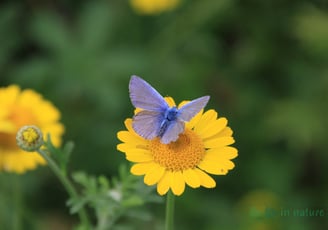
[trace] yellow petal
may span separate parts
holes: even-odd
[[[132,134],[140,138],[141,138],[134,130],[132,126],[133,120],[131,118],[127,118],[129,119],[126,119],[124,123],[128,131]]]
[[[207,110],[202,116],[199,121],[195,126],[194,128],[195,132],[200,133],[204,132],[203,131],[208,125],[209,124],[213,122],[217,119],[217,112],[214,110]]]
[[[167,102],[170,107],[172,107],[176,106],[174,99],[171,97],[164,97],[165,101]]]
[[[163,177],[165,170],[166,169],[158,164],[154,164],[154,167],[147,172],[144,178],[144,183],[148,185],[153,185],[157,183]]]
[[[208,138],[215,135],[219,133],[226,127],[227,123],[228,122],[226,118],[220,118],[212,122],[207,124],[207,126],[202,129],[198,132],[198,136],[199,134],[203,139]]]
[[[117,145],[117,150],[118,150],[125,153],[126,152],[130,150],[131,149],[132,149],[136,148],[136,146],[125,143],[121,143]]]
[[[130,151],[126,152],[126,159],[132,162],[144,162],[153,161],[153,157],[149,151],[142,149],[137,149],[133,151]]]
[[[131,118],[127,118],[124,122],[125,125],[128,130],[129,131],[133,130],[132,125],[132,119]]]
[[[49,133],[51,136],[51,140],[53,136],[60,136],[65,132],[65,128],[62,124],[53,122],[47,125],[40,125],[40,127],[45,136],[47,136]]]
[[[20,88],[16,85],[11,85],[5,88],[0,88],[0,103],[6,105],[8,105],[15,104],[18,96],[20,92]]]
[[[2,119],[7,120],[10,114],[10,110],[6,109],[1,109],[0,112],[0,121],[2,121]],[[2,105],[1,102],[0,102],[0,106],[2,107],[6,107],[6,105]],[[3,100],[0,96],[0,101],[1,101],[2,100]]]
[[[61,137],[65,130],[65,128],[62,124],[58,123],[54,123],[44,126],[45,125],[40,125],[40,127],[45,137],[45,140],[49,139],[47,138],[48,134],[52,135],[51,136],[52,144],[53,142],[54,146],[60,146],[61,144]]]
[[[28,153],[19,150],[17,151],[7,151],[2,153],[2,159],[3,161],[1,167],[4,171],[10,172],[14,172],[20,174],[21,174],[27,171],[27,170],[31,170],[37,167],[38,164],[42,165],[46,164],[45,160],[37,153],[34,152]]]
[[[170,176],[168,171],[165,171],[162,177],[158,183],[157,188],[157,192],[161,195],[163,195],[167,193],[170,187]]]
[[[197,173],[192,169],[188,169],[183,171],[183,177],[185,181],[190,187],[195,188],[199,187],[200,185],[200,179]]]
[[[129,143],[121,143],[117,145],[117,150],[118,150],[125,153],[137,151],[142,150],[147,150],[147,149],[144,145],[144,147],[141,145],[133,145]]]
[[[208,188],[214,188],[216,186],[216,182],[214,181],[212,177],[211,177],[207,174],[201,170],[199,169],[195,169],[195,172],[199,175],[201,186]]]
[[[39,106],[42,101],[42,97],[41,95],[37,93],[32,90],[28,89],[27,89],[23,91],[22,91],[18,98],[16,103],[23,107],[30,108],[32,104],[34,107],[35,105]]]
[[[231,137],[220,137],[216,138],[211,138],[204,140],[204,144],[205,148],[218,148],[226,146],[234,143],[234,139]]]
[[[140,137],[135,135],[128,131],[121,131],[117,133],[117,137],[120,141],[125,142],[131,144],[137,145],[140,144],[144,144],[145,142],[145,140]]]
[[[214,136],[215,137],[219,137],[232,136],[233,132],[231,128],[229,127],[225,127],[222,131]]]
[[[139,163],[135,164],[131,167],[130,171],[133,175],[137,175],[137,176],[146,174],[150,168],[152,168],[155,163],[151,162],[145,162],[143,163]]]
[[[217,175],[226,175],[228,171],[229,170],[233,168],[234,168],[234,163],[229,160],[219,161],[207,160],[205,157],[198,165],[199,168],[209,173]]]
[[[185,187],[185,182],[182,175],[182,172],[178,171],[179,172],[170,172],[170,186],[174,195],[180,196],[184,191]]]
[[[206,151],[206,155],[205,156],[212,159],[230,159],[228,160],[236,158],[238,155],[238,150],[235,148],[230,146],[226,146],[222,148],[213,148]]]
[[[185,101],[180,102],[178,106],[178,108],[182,108],[181,107],[191,101],[187,100],[183,100]]]
[[[37,117],[37,120],[41,123],[50,123],[59,120],[61,116],[60,112],[56,109],[52,103],[47,101],[41,101],[41,98],[38,98],[39,101],[37,106],[35,101],[35,104],[29,104],[29,107],[30,107],[33,112]],[[28,105],[24,105],[27,107]],[[41,113],[39,112],[42,111]]]
[[[203,161],[198,164],[198,166],[199,168],[208,173],[210,173],[216,175],[225,175],[226,173],[227,172],[223,169],[218,167],[218,166],[215,162],[202,160]]]

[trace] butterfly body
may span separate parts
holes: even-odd
[[[172,107],[172,108],[167,109],[164,114],[164,118],[160,126],[160,129],[158,135],[160,137],[162,137],[170,123],[176,121],[178,113],[178,109],[176,107]]]
[[[170,107],[163,97],[151,86],[144,80],[136,76],[132,76],[129,85],[130,96],[132,104],[137,108],[143,109],[133,117],[132,126],[136,133],[145,138],[150,140],[159,137],[162,143],[167,144],[178,139],[179,135],[184,131],[185,126],[184,124],[197,114],[200,110],[204,108],[209,99],[209,96],[204,96],[189,102],[180,108],[174,107]]]

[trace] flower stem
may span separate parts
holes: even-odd
[[[21,184],[19,180],[20,178],[17,177],[17,175],[14,175],[14,177],[11,177],[13,183],[13,187],[14,189],[12,192],[14,200],[15,207],[16,211],[14,212],[13,219],[13,226],[12,226],[14,230],[19,230],[23,229],[22,226],[22,211],[23,207],[22,202],[22,197],[23,199],[22,193]]]
[[[48,164],[51,169],[61,182],[62,184],[65,188],[71,198],[75,198],[79,196],[78,195],[75,189],[71,183],[68,179],[53,160],[52,159],[44,150],[40,149],[36,151],[46,160]],[[79,211],[78,214],[81,222],[83,226],[89,228],[90,226],[90,222],[88,218],[86,210],[82,207]]]
[[[174,228],[174,204],[175,198],[174,194],[170,191],[167,193],[166,210],[166,215],[165,226],[165,230],[173,230]]]

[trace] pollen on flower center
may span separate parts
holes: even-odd
[[[26,129],[22,134],[23,138],[26,142],[31,143],[35,142],[39,137],[39,135],[34,128],[30,127]]]
[[[149,149],[153,155],[154,161],[169,170],[174,171],[179,171],[188,169],[192,169],[196,167],[202,159],[205,153],[204,145],[201,138],[192,130],[186,129],[184,133],[180,135],[178,140],[169,144],[165,144],[161,143],[159,139],[155,139],[150,142]]]

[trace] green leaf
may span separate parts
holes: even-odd
[[[82,198],[79,198],[75,199],[71,199],[66,202],[67,206],[71,207],[70,208],[70,214],[74,214],[78,212],[86,203],[86,200]]]
[[[144,202],[142,198],[136,195],[133,195],[129,197],[128,198],[123,200],[122,203],[123,206],[125,207],[129,207],[140,206],[144,204]]]

